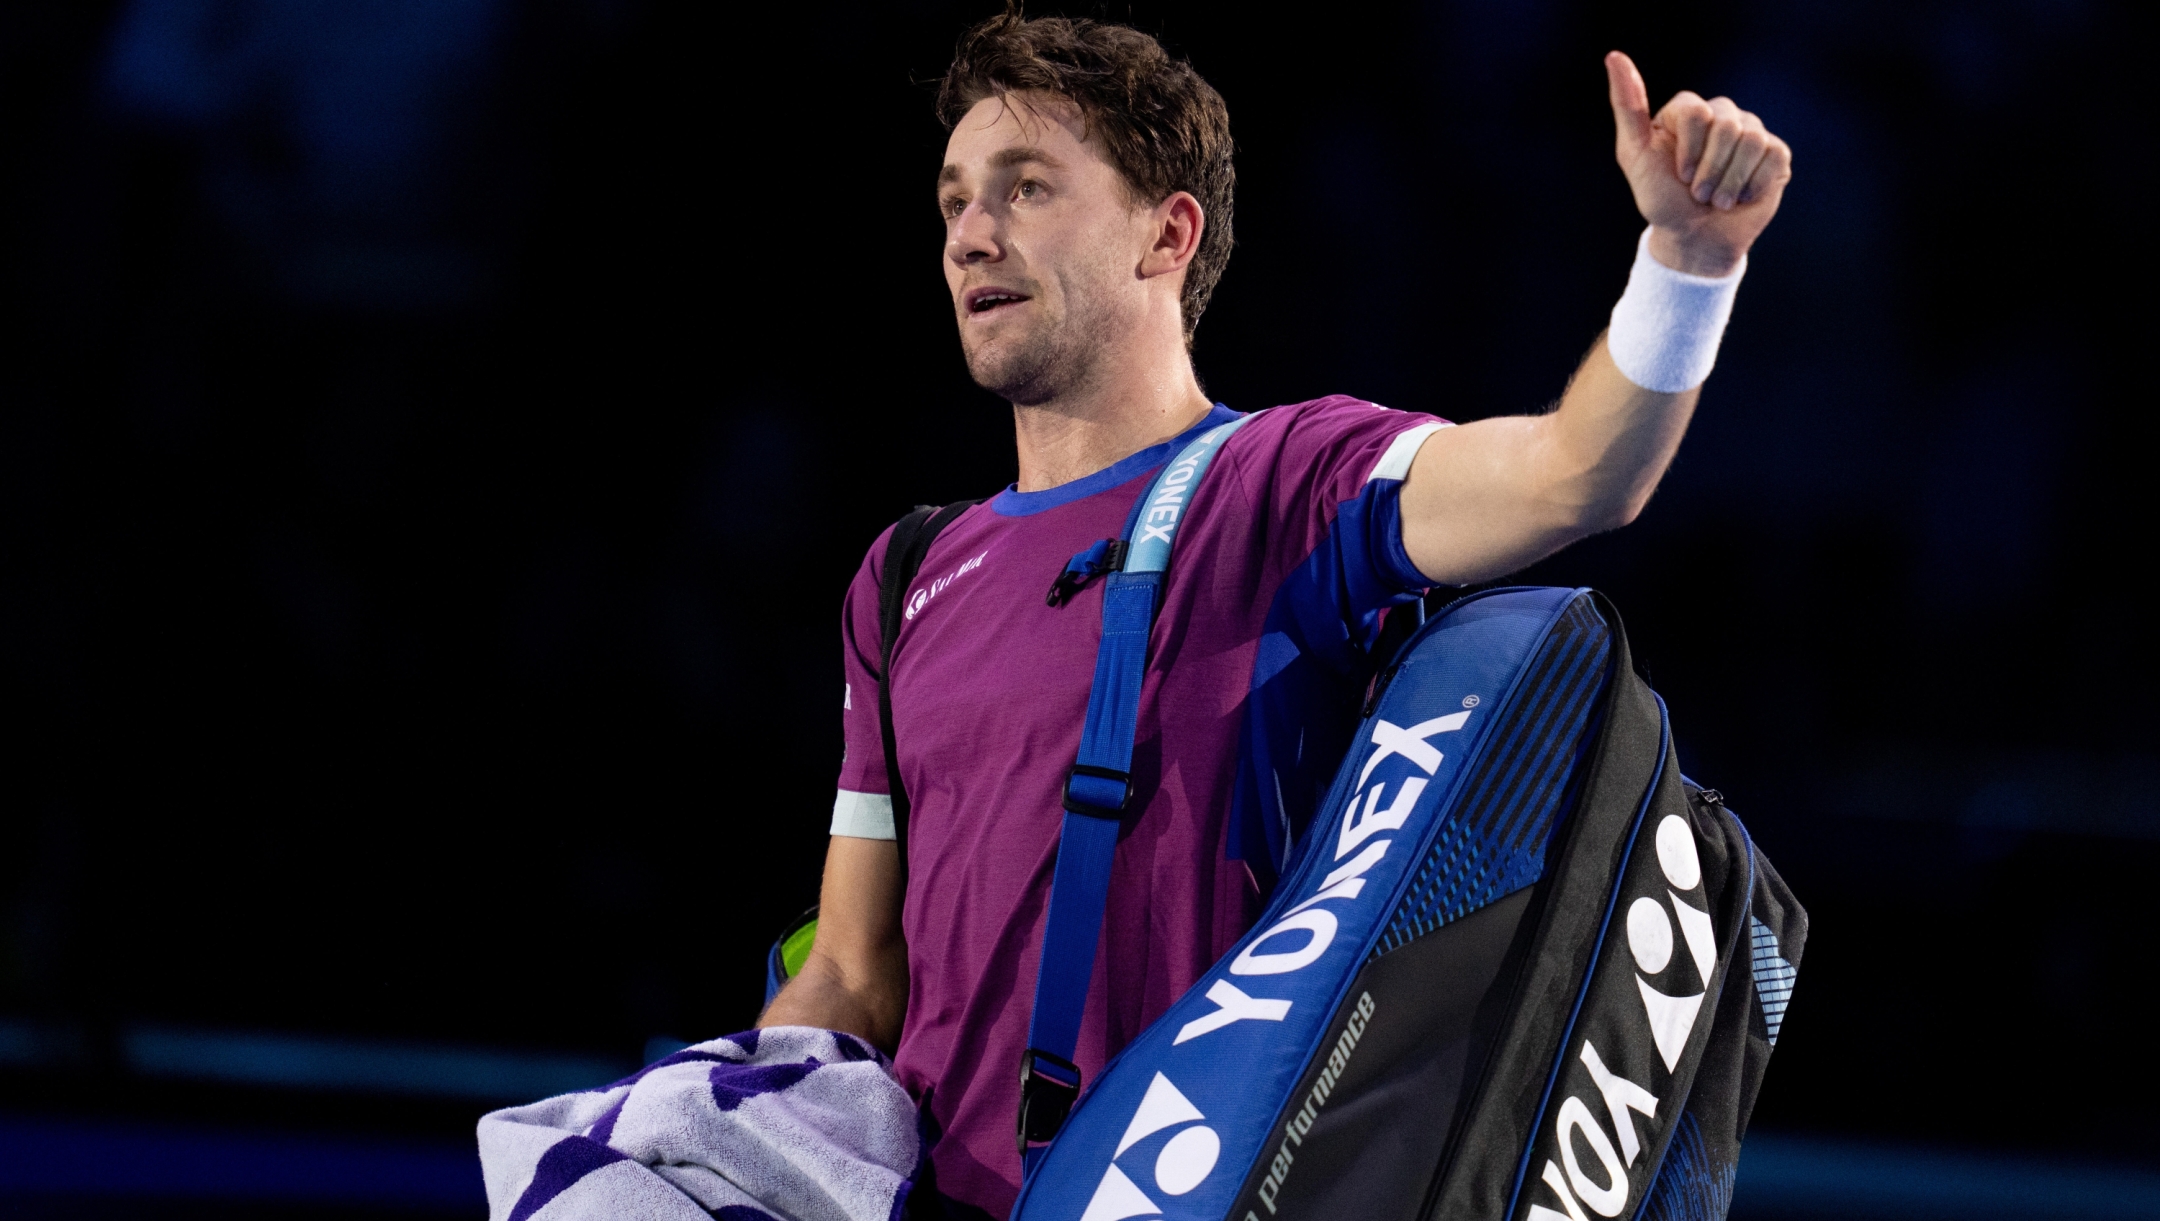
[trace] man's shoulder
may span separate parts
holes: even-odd
[[[864,553],[853,582],[855,586],[876,590],[882,576],[885,558],[888,552],[892,537],[900,523],[896,520],[885,525],[868,545]]]
[[[1240,432],[1257,436],[1275,435],[1278,439],[1294,434],[1308,433],[1329,435],[1383,433],[1413,426],[1429,418],[1423,414],[1398,410],[1355,396],[1335,394],[1299,402],[1265,408],[1256,412],[1251,424]]]
[[[851,593],[864,594],[875,599],[883,581],[887,561],[890,557],[894,537],[903,523],[914,514],[912,510],[882,528],[867,547],[851,585]],[[971,529],[979,527],[994,515],[988,514],[988,498],[975,498],[953,503],[963,508],[946,523],[929,545],[933,551]],[[929,557],[926,553],[921,559],[928,563]],[[929,506],[933,508],[943,508],[951,506]]]
[[[1387,408],[1368,400],[1345,394],[1332,394],[1308,400],[1265,408],[1255,413],[1254,426],[1293,427],[1365,417],[1375,412],[1388,412]]]
[[[1333,457],[1350,458],[1352,453],[1377,446],[1383,449],[1397,434],[1435,420],[1426,414],[1392,409],[1362,398],[1339,394],[1264,409],[1224,447],[1225,457],[1237,454],[1246,462],[1290,463],[1301,467]]]

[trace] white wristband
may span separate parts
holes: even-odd
[[[1674,394],[1700,386],[1708,377],[1732,309],[1738,284],[1747,269],[1745,255],[1733,271],[1722,277],[1705,277],[1674,270],[1657,261],[1648,250],[1649,230],[1645,228],[1625,293],[1613,309],[1606,344],[1615,364],[1629,380],[1646,389]]]

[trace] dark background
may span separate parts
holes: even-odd
[[[867,543],[910,504],[990,493],[1013,477],[1008,409],[966,381],[937,264],[931,84],[979,3],[717,6],[617,0],[164,0],[14,3],[0,14],[0,1136],[0,1209],[33,1216],[117,1216],[165,1193],[162,1216],[480,1215],[443,1193],[264,1187],[249,1178],[285,1137],[463,1166],[473,1117],[517,1088],[435,1089],[158,1060],[158,1032],[635,1065],[654,1039],[698,1040],[750,1024],[772,933],[814,896],[839,747],[837,606]],[[1778,1156],[1882,1150],[1895,1167],[2149,1165],[2159,1132],[2146,1034],[2149,896],[2160,855],[2154,618],[2140,579],[2154,523],[2144,453],[2153,128],[2129,6],[2066,2],[1783,5],[1760,1],[1615,10],[1578,3],[1078,7],[1156,32],[1227,96],[1239,146],[1238,251],[1198,335],[1209,392],[1243,410],[1343,391],[1464,421],[1549,403],[1622,288],[1638,221],[1613,161],[1600,54],[1628,49],[1660,102],[1678,88],[1733,95],[1796,148],[1796,180],[1759,247],[1697,425],[1643,519],[1537,567],[1528,579],[1609,590],[1672,711],[1689,773],[1724,790],[1814,915],[1813,937],[1756,1124]],[[222,1188],[51,1170],[99,1142],[142,1140],[152,1162],[190,1133],[240,1141]],[[1748,1188],[1735,1215],[1828,1208]]]

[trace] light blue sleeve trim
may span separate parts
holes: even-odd
[[[837,791],[830,834],[858,838],[892,840],[896,838],[892,799],[886,794],[856,792],[842,789]]]
[[[1416,454],[1428,438],[1451,424],[1436,421],[1422,424],[1406,430],[1395,437],[1368,477],[1368,481],[1384,479],[1402,480],[1406,479]]]

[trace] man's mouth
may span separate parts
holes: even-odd
[[[970,316],[984,316],[1000,308],[1019,304],[1031,299],[1024,294],[1012,290],[986,287],[969,290],[964,297],[964,308]]]

